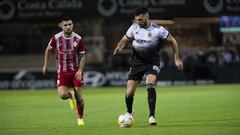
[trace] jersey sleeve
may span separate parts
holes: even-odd
[[[169,33],[165,28],[161,26],[159,29],[159,34],[161,39],[166,39],[168,37]]]
[[[55,36],[53,36],[50,41],[49,43],[51,47],[55,48],[56,46],[56,40]]]
[[[79,53],[85,53],[85,49],[82,37],[79,41],[78,45],[79,49]]]
[[[135,28],[135,24],[132,24],[128,30],[127,29],[126,36],[130,39],[134,38],[133,32]]]

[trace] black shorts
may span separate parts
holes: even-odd
[[[140,82],[145,74],[147,75],[150,74],[154,74],[157,78],[160,72],[160,67],[155,65],[143,65],[141,66],[135,66],[131,67],[129,71],[128,80],[140,81],[138,82]]]

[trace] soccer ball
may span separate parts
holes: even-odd
[[[130,127],[131,127],[134,121],[132,116],[130,114],[124,113],[126,114],[121,114],[118,118],[118,123],[119,127],[123,128]]]

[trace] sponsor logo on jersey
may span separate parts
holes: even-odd
[[[138,44],[142,44],[151,43],[151,40],[146,40],[136,39],[136,41]]]

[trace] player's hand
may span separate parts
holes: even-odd
[[[81,82],[83,82],[83,78],[82,80],[83,76],[83,72],[81,71],[77,71],[75,75],[75,76],[77,79],[78,80]]]
[[[183,68],[183,64],[181,60],[177,59],[175,60],[175,64],[179,71],[180,69],[182,72]]]
[[[122,50],[122,48],[118,47],[117,46],[114,50],[113,55],[115,55],[121,52]]]
[[[43,66],[42,71],[43,74],[46,75],[48,71],[47,66]]]

